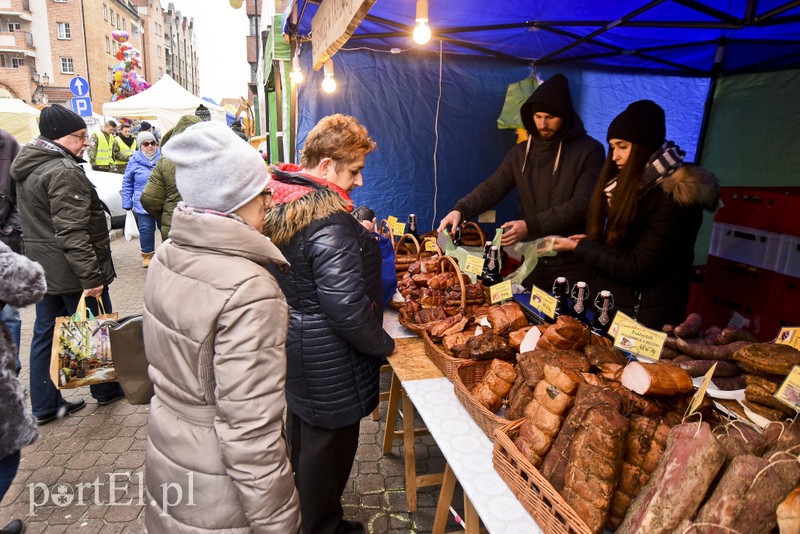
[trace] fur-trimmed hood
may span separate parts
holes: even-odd
[[[715,175],[711,172],[701,167],[693,165],[683,165],[660,182],[661,189],[671,196],[681,206],[699,205],[709,211],[713,212],[717,209],[719,201],[719,184]]]
[[[303,230],[315,220],[325,219],[338,212],[348,212],[352,207],[352,202],[346,192],[335,187],[331,184],[300,172],[300,167],[290,164],[282,164],[275,167],[273,176],[267,185],[273,189],[273,205],[268,211],[265,219],[264,234],[270,238],[277,247],[285,247],[297,233]]]

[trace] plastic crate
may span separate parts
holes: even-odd
[[[763,230],[780,234],[786,234],[800,236],[800,217],[796,217],[800,210],[800,187],[721,187],[720,196],[723,206],[714,214],[716,222]]]
[[[709,255],[769,270],[775,270],[781,248],[783,235],[759,229],[714,222]]]
[[[800,237],[788,235],[780,235],[780,246],[772,270],[784,275],[795,278],[800,278]],[[798,213],[798,219],[800,219],[800,213]]]
[[[772,293],[767,310],[768,319],[765,321],[767,325],[775,325],[774,337],[779,333],[779,329],[783,327],[796,327],[800,326],[800,293],[800,278],[792,277],[779,274],[775,274],[772,289]]]

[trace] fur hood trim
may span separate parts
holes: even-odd
[[[300,232],[310,225],[314,220],[321,220],[327,218],[336,213],[341,212],[347,213],[347,206],[344,200],[336,191],[326,188],[313,190],[299,198],[290,202],[273,206],[267,213],[264,228],[264,234],[270,238],[279,248],[286,246],[298,232]]]
[[[713,173],[701,167],[692,165],[684,165],[660,182],[661,188],[675,200],[680,206],[700,205],[707,210],[712,212],[717,209],[719,201],[719,183]]]

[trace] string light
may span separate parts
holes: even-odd
[[[299,57],[296,53],[292,60],[292,69],[290,73],[290,79],[293,85],[297,85],[303,82],[304,76],[301,70],[300,65]]]
[[[336,82],[334,78],[334,65],[332,59],[328,59],[324,65],[324,78],[322,84],[322,88],[325,92],[329,93],[333,93],[336,89]]]
[[[235,9],[237,9],[241,8],[243,4],[243,0],[229,0],[230,5]]]
[[[412,35],[415,42],[422,45],[426,44],[430,41],[432,34],[431,29],[428,24],[429,22],[429,9],[428,0],[417,0],[416,7],[416,25]]]

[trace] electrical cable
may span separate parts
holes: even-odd
[[[439,139],[439,117],[442,94],[443,68],[443,41],[439,40],[440,47],[439,52],[439,67],[438,94],[436,108],[434,128],[435,136],[435,140],[433,156],[434,180],[433,213],[432,228],[436,228],[437,209],[438,189],[438,171],[437,158]]]

